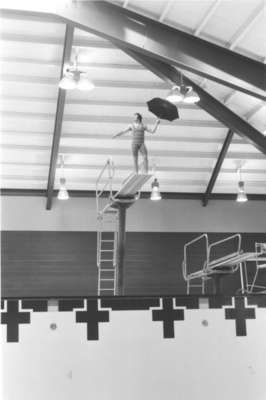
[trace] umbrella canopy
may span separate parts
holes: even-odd
[[[158,117],[158,118],[163,119],[170,121],[172,121],[180,117],[179,116],[179,115],[177,107],[172,103],[164,99],[160,98],[153,98],[153,99],[147,102],[148,108],[150,112],[151,112]]]

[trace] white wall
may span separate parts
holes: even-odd
[[[233,201],[210,201],[207,207],[202,207],[201,202],[197,200],[163,200],[159,202],[153,202],[149,200],[140,200],[128,210],[127,225],[127,231],[188,232],[266,232],[266,202],[260,201],[250,201],[244,204],[239,204]],[[96,231],[96,224],[95,199],[79,198],[73,198],[66,202],[55,200],[51,211],[45,209],[46,201],[44,197],[2,197],[2,230],[21,230]]]
[[[266,400],[266,371],[265,367],[266,349],[265,333],[266,329],[265,309],[256,309],[256,320],[247,320],[247,336],[236,337],[234,320],[224,320],[224,309],[212,310],[207,309],[193,310],[185,310],[185,321],[175,321],[175,339],[163,339],[162,322],[152,322],[151,311],[110,311],[110,323],[100,323],[100,341],[86,341],[86,324],[75,323],[75,312],[58,312],[32,313],[30,325],[20,326],[20,343],[2,343],[3,363],[2,379],[3,383],[2,400],[71,400],[75,399],[112,400],[154,400],[171,399],[194,400]],[[57,330],[50,330],[50,323],[57,323]],[[1,331],[4,337],[6,327],[1,324]],[[202,324],[203,319],[208,321],[208,327]]]

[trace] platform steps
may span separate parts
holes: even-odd
[[[98,296],[115,295],[116,281],[116,254],[117,244],[118,222],[118,214],[117,210],[110,208],[103,213],[98,215],[97,249],[98,282]]]

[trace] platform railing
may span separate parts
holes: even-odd
[[[190,271],[188,271],[188,252],[192,245],[198,242],[203,241],[204,243],[204,247],[206,251],[206,256],[205,263],[200,270],[204,269],[205,265],[208,261],[209,252],[208,251],[209,247],[208,242],[208,236],[207,234],[203,234],[188,242],[184,245],[184,257],[182,265],[182,269],[184,280],[186,280],[187,281],[190,274]],[[196,272],[198,271],[194,271],[192,272]]]
[[[212,268],[213,264],[216,265],[225,261],[228,259],[238,255],[241,253],[241,235],[239,234],[235,234],[215,242],[211,243],[208,248],[208,259],[206,265],[205,271],[208,272],[208,270]],[[211,262],[211,258],[212,252],[213,252],[218,248],[223,246],[223,245],[227,243],[234,242],[235,240],[236,244],[236,245],[233,244],[234,251],[228,253],[222,257],[218,258],[214,258]],[[235,267],[232,272],[233,272],[238,269],[238,264],[236,264]],[[222,270],[218,272],[222,273]]]

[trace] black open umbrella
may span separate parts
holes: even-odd
[[[157,98],[153,98],[153,99],[147,102],[148,108],[150,112],[151,112],[158,117],[158,118],[163,119],[170,121],[172,121],[180,117],[179,116],[179,115],[177,107],[172,103],[166,100],[167,99]]]

